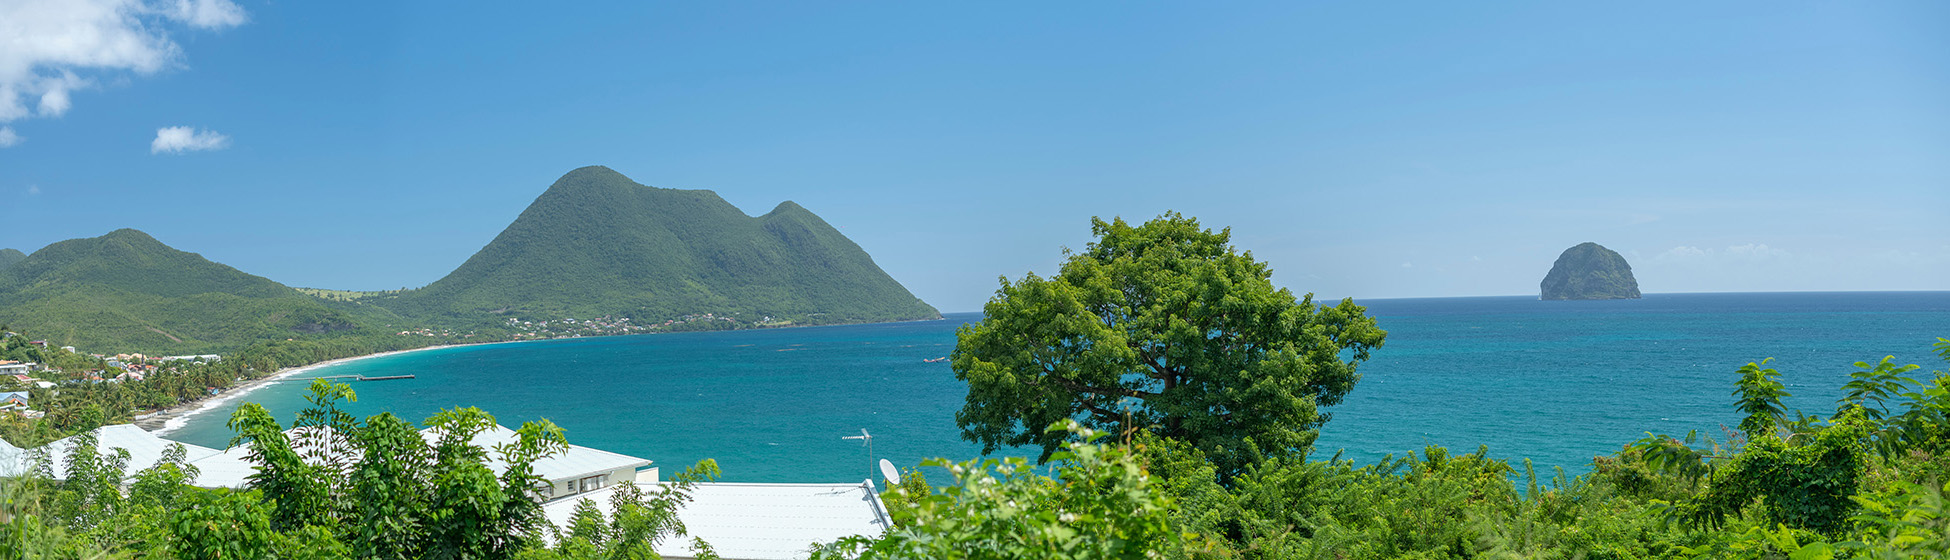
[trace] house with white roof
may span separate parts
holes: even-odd
[[[565,451],[540,459],[532,464],[533,473],[548,481],[548,488],[540,492],[539,498],[546,501],[594,491],[617,484],[637,481],[656,482],[658,473],[649,460],[572,444]],[[518,441],[519,435],[516,431],[496,425],[474,436],[470,443],[483,449],[492,450],[495,446]],[[489,467],[498,474],[506,470],[507,466],[495,453],[489,452]],[[430,445],[437,443],[440,433],[433,427],[420,432]]]
[[[704,539],[723,560],[796,560],[808,558],[811,546],[853,536],[877,537],[891,528],[891,520],[871,480],[850,484],[745,483],[700,483],[693,486],[692,499],[676,512],[689,533],[682,539],[666,539],[654,548],[664,558],[693,558],[691,538]],[[610,496],[618,489],[614,486],[568,499],[554,500],[543,505],[546,518],[560,530],[567,530],[577,504],[584,498],[592,500],[607,515]],[[656,491],[656,483],[636,483],[646,492]]]
[[[182,445],[185,449],[185,461],[193,463],[199,459],[222,453],[218,450],[162,439],[130,423],[100,427],[91,431],[98,439],[96,453],[105,456],[113,456],[115,448],[129,451],[130,458],[124,469],[124,477],[130,477],[140,471],[154,466],[168,447],[174,445]],[[54,441],[44,447],[55,480],[65,480],[67,459],[74,450],[78,435]]]
[[[12,477],[25,475],[29,470],[26,451],[9,443],[4,440],[0,440],[0,477]]]
[[[538,492],[538,500],[552,500],[638,480],[656,482],[657,472],[649,460],[571,444],[566,451],[536,461],[532,466],[534,473],[548,481],[548,488]],[[246,478],[255,472],[256,466],[247,460],[248,444],[191,460],[191,464],[200,470],[195,485],[210,488],[241,488],[248,482]],[[518,441],[518,432],[497,425],[476,435],[470,443],[488,451],[488,465],[497,475],[506,470],[507,464],[493,450],[496,445]],[[320,445],[321,438],[306,438],[309,428],[296,428],[286,431],[292,446],[310,461],[316,462],[330,453],[306,447]],[[429,445],[437,443],[439,432],[431,427],[420,432]],[[354,455],[345,456],[343,463],[350,464],[358,460],[356,447],[346,446]]]

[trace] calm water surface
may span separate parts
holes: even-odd
[[[1649,431],[1676,434],[1695,429],[1714,434],[1739,420],[1730,407],[1735,368],[1771,356],[1793,395],[1787,405],[1811,412],[1829,412],[1853,362],[1895,355],[1898,361],[1946,369],[1929,351],[1935,337],[1950,337],[1950,292],[1900,293],[1653,294],[1631,301],[1547,302],[1528,297],[1361,300],[1389,333],[1387,342],[1361,370],[1364,377],[1323,430],[1317,458],[1344,449],[1344,456],[1364,462],[1436,444],[1467,452],[1486,444],[1495,456],[1584,472],[1593,455],[1606,454]],[[967,392],[946,363],[922,362],[951,352],[957,325],[979,319],[979,314],[951,314],[943,321],[749,331],[625,336],[462,347],[361,360],[318,370],[308,375],[417,375],[413,380],[353,383],[360,400],[346,407],[360,416],[386,411],[418,421],[447,406],[479,406],[509,425],[545,417],[564,427],[575,443],[651,459],[668,470],[714,457],[728,481],[821,482],[860,480],[868,475],[867,450],[841,436],[873,432],[875,456],[906,466],[934,456],[973,458],[980,448],[960,440],[953,418]],[[227,411],[194,417],[170,438],[221,448],[231,435],[223,426]],[[302,404],[303,382],[286,382],[249,394],[288,422]]]

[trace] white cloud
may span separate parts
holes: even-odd
[[[1697,247],[1689,246],[1678,246],[1658,254],[1654,258],[1658,260],[1687,260],[1698,259],[1707,257],[1711,254],[1712,250],[1708,249],[1703,250]]]
[[[1771,248],[1764,244],[1757,244],[1750,243],[1742,245],[1729,246],[1726,251],[1727,255],[1732,257],[1758,260],[1763,259],[1791,256],[1786,250]]]
[[[94,84],[86,74],[129,72],[145,76],[179,64],[181,49],[168,35],[168,23],[181,23],[197,29],[216,29],[240,25],[247,19],[242,9],[230,0],[0,0],[0,53],[0,124],[32,116],[59,117],[72,106],[72,92]]]
[[[25,139],[21,137],[10,127],[0,126],[0,148],[5,148],[15,146],[22,142]]]
[[[38,195],[42,193],[41,188],[37,185],[29,185],[27,189],[27,194],[31,196],[32,195]]]
[[[176,154],[192,151],[218,150],[229,146],[229,138],[222,134],[208,130],[200,130],[187,126],[159,128],[156,136],[152,143],[152,155],[165,153]]]
[[[247,16],[241,8],[228,0],[178,0],[166,13],[170,18],[187,23],[194,27],[212,29],[241,25],[246,22]]]

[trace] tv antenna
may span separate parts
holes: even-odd
[[[868,465],[869,467],[867,479],[870,480],[873,474],[874,466],[873,460],[874,456],[872,445],[873,437],[866,429],[862,428],[859,436],[843,436],[841,440],[862,440],[865,448],[868,454]]]

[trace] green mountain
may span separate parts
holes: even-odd
[[[1595,243],[1587,242],[1571,247],[1562,253],[1541,283],[1541,299],[1553,300],[1639,299],[1641,295],[1630,266],[1620,254]]]
[[[711,191],[666,189],[645,186],[605,167],[594,166],[572,170],[547,189],[504,231],[452,273],[427,287],[377,301],[405,315],[418,315],[433,320],[507,316],[528,319],[627,317],[642,325],[707,313],[752,322],[768,318],[811,324],[939,318],[939,314],[882,271],[862,249],[810,211],[787,201],[761,217],[750,217]]]
[[[166,354],[228,350],[259,340],[304,337],[352,330],[383,311],[332,305],[270,280],[245,273],[194,254],[176,250],[139,231],[125,228],[99,237],[67,240],[48,245],[0,271],[0,323],[44,335],[53,343],[73,345],[88,351],[140,352]]]
[[[0,249],[0,270],[3,270],[26,258],[26,254],[17,249],[8,248]]]

